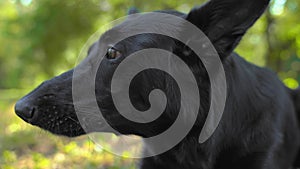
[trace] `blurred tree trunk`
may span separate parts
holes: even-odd
[[[282,70],[282,66],[283,66],[281,61],[280,54],[281,48],[284,46],[279,42],[277,40],[276,35],[274,31],[273,27],[276,21],[276,20],[273,16],[270,11],[270,6],[266,12],[266,27],[265,32],[267,44],[267,49],[265,55],[266,61],[266,65],[274,71],[278,73],[279,72]]]

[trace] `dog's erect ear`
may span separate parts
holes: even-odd
[[[211,0],[202,6],[194,9],[187,15],[186,19],[195,25],[203,31],[213,44],[220,56],[222,60],[232,52],[248,29],[252,26],[255,22],[262,14],[268,5],[270,0]]]
[[[128,15],[139,13],[139,10],[137,8],[133,7],[132,7],[128,10],[127,14],[128,12]]]

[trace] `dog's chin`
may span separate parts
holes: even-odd
[[[53,131],[47,130],[47,131],[51,132],[53,134],[60,136],[71,137],[69,138],[77,137],[88,134],[82,129],[83,130],[71,130],[65,131],[55,130],[51,130]]]
[[[31,124],[33,125],[51,133],[59,136],[74,137],[76,137],[81,136],[87,134],[87,133],[81,126],[76,124],[60,125],[49,125],[35,124]]]
[[[107,133],[114,134],[117,136],[123,135],[127,135],[129,134],[120,133],[117,131],[108,126],[99,126],[96,128],[92,127],[91,129],[87,126],[86,125],[84,129],[81,125],[77,124],[71,124],[73,125],[65,126],[67,125],[61,126],[51,127],[47,126],[35,125],[36,126],[51,133],[59,136],[63,136],[72,138],[73,137],[77,137],[93,133]]]

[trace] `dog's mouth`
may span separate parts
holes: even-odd
[[[18,101],[15,106],[15,112],[21,119],[30,124],[41,128],[54,134],[63,136],[74,137],[94,132],[107,132],[112,133],[111,128],[99,118],[93,115],[87,113],[82,116],[78,116],[75,111],[73,104],[58,105],[54,105],[52,100],[44,100],[40,101],[44,104],[39,105],[35,105],[39,103],[34,101],[27,96]]]
[[[65,116],[62,112],[58,111],[50,112],[46,110],[41,109],[36,106],[30,107],[26,105],[29,105],[23,102],[25,101],[21,99],[20,101],[16,103],[15,110],[16,114],[27,123],[37,126],[48,131],[49,131],[54,134],[67,136],[69,137],[73,137],[85,134],[86,133],[76,117],[74,117],[70,115]]]

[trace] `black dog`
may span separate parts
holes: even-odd
[[[257,67],[245,61],[233,51],[242,37],[246,32],[263,13],[270,0],[212,0],[202,6],[194,9],[188,14],[172,11],[157,11],[164,13],[168,13],[185,19],[200,28],[208,37],[216,49],[222,61],[226,76],[228,93],[225,110],[221,121],[217,129],[209,140],[202,144],[197,141],[210,105],[210,82],[206,71],[201,61],[196,57],[194,52],[186,52],[188,49],[181,43],[169,37],[150,34],[143,34],[130,37],[107,49],[107,53],[101,64],[96,77],[95,91],[98,104],[102,111],[104,117],[111,126],[123,134],[135,134],[147,138],[162,132],[170,126],[176,118],[180,101],[180,94],[175,81],[163,72],[155,70],[148,70],[136,76],[130,87],[131,103],[141,110],[146,110],[150,107],[148,98],[149,92],[157,88],[164,91],[169,101],[163,114],[157,119],[150,123],[135,123],[128,120],[119,114],[114,105],[110,92],[111,79],[114,71],[120,62],[127,56],[136,51],[147,48],[159,48],[168,50],[180,57],[192,70],[197,80],[201,98],[201,104],[197,120],[193,127],[185,138],[172,149],[160,155],[145,158],[141,161],[140,168],[145,169],[229,169],[287,169],[299,166],[300,160],[297,156],[300,146],[300,133],[298,115],[300,111],[300,90],[290,90],[281,83],[275,74],[266,69]],[[86,134],[85,130],[81,126],[75,112],[72,96],[72,83],[73,69],[61,75],[43,83],[39,87],[19,101],[15,107],[16,114],[27,122],[40,127],[55,134],[73,137]],[[89,56],[98,52],[98,41],[90,48]],[[116,29],[122,29],[122,24]]]

